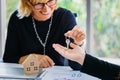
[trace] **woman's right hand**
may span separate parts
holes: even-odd
[[[48,56],[47,55],[43,55],[37,54],[39,62],[40,62],[40,67],[42,68],[46,68],[52,66],[56,65],[55,64],[53,60]]]
[[[64,34],[66,37],[69,37],[73,39],[75,44],[79,45],[79,46],[83,45],[85,37],[86,37],[85,31],[82,29],[77,25],[73,28],[73,29],[69,31]]]

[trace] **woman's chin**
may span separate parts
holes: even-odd
[[[45,16],[42,18],[42,21],[44,21],[48,20],[51,16],[47,15],[43,15]]]

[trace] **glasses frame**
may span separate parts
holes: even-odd
[[[37,10],[41,9],[46,5],[50,7],[56,4],[57,0],[49,0],[49,1],[45,3],[41,3],[33,4],[31,3],[32,6]]]

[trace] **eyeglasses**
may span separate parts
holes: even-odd
[[[55,5],[56,4],[56,0],[49,0],[48,2],[44,3],[32,4],[32,7],[33,5],[35,9],[38,10],[44,7],[44,5],[46,5],[50,7],[51,6]]]

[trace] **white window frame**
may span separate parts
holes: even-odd
[[[90,4],[92,4],[92,0],[86,0],[86,11],[87,15],[86,20],[86,29],[87,39],[86,46],[86,50],[90,55],[92,53],[93,47],[93,42],[92,44],[93,40],[93,33],[92,20],[92,13],[91,15],[92,11],[92,7],[91,9],[92,5]]]
[[[2,58],[2,55],[4,51],[5,38],[6,28],[6,0],[0,0],[0,11],[1,9],[0,14],[0,58]]]

